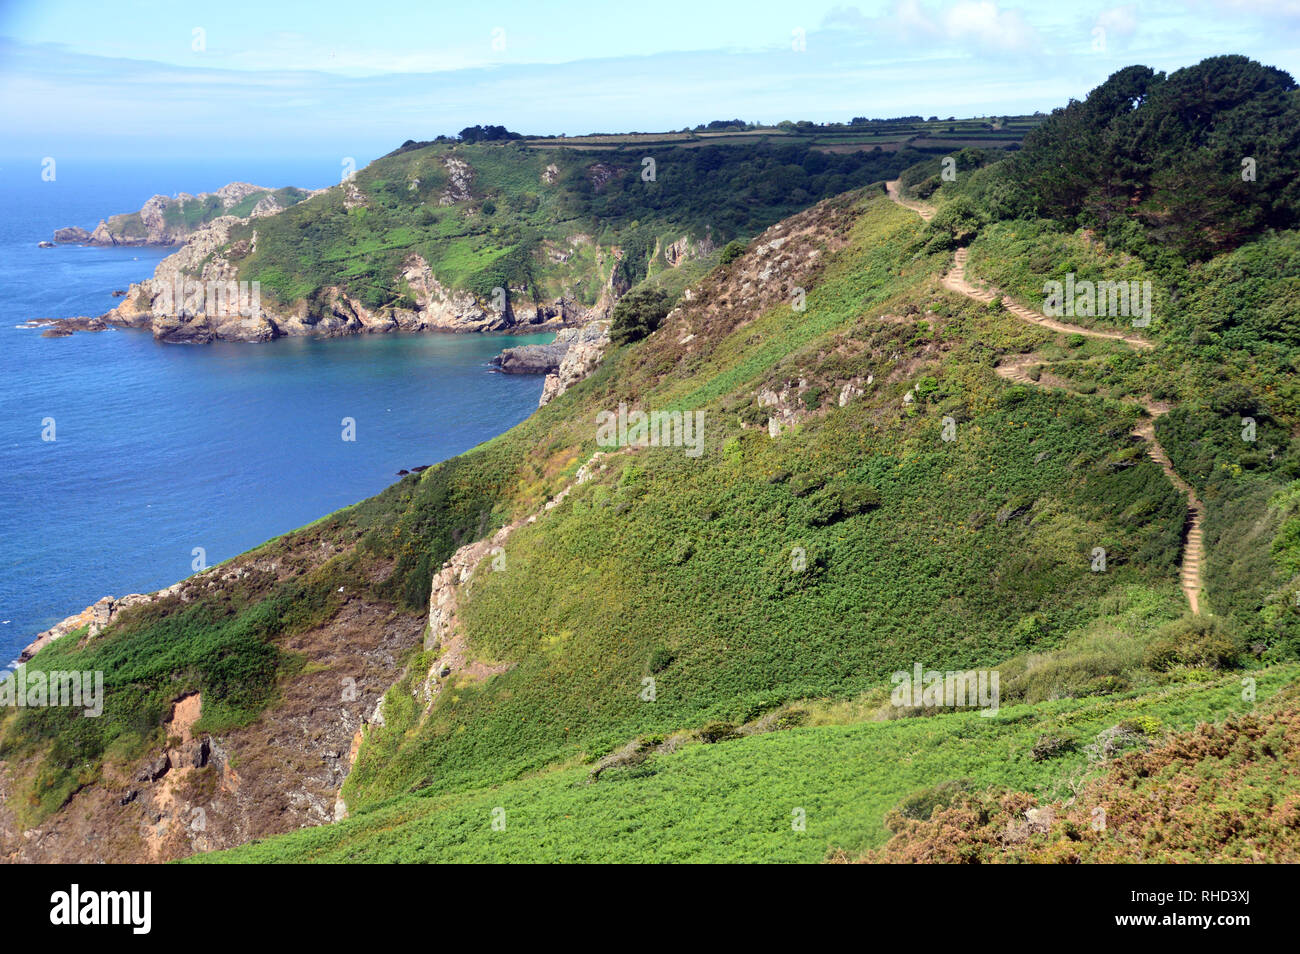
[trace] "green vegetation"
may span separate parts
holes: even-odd
[[[1005,709],[994,719],[969,713],[883,722],[801,727],[683,748],[628,767],[606,771],[593,781],[588,766],[565,767],[491,789],[450,796],[402,799],[338,824],[298,832],[198,860],[253,863],[354,862],[819,862],[835,847],[856,852],[880,845],[890,836],[884,820],[891,809],[940,804],[955,797],[954,787],[1025,789],[1045,800],[1069,793],[1068,785],[1090,768],[1085,746],[1036,759],[1036,744],[1044,732],[1068,733],[1086,741],[1124,722],[1143,722],[1155,736],[1246,710],[1237,681],[1230,678],[1127,697],[1057,701],[1040,706]],[[1299,673],[1292,667],[1260,675],[1261,701]],[[494,809],[505,828],[493,829]],[[805,830],[794,827],[801,809]],[[1280,777],[1274,791],[1289,791]]]
[[[416,252],[445,284],[481,293],[492,284],[580,297],[629,290],[613,314],[614,343],[596,371],[508,433],[267,547],[286,557],[330,544],[331,559],[244,592],[230,584],[231,606],[156,604],[87,645],[113,678],[146,700],[129,739],[149,739],[168,691],[199,684],[222,702],[212,718],[227,725],[273,706],[278,676],[294,664],[283,637],[330,618],[337,585],[414,613],[426,611],[433,573],[460,547],[510,525],[500,568],[485,560],[457,590],[455,649],[412,647],[343,789],[350,820],[244,847],[220,860],[821,860],[833,849],[859,854],[1007,791],[1055,801],[1106,775],[1116,757],[1253,708],[1244,679],[1266,700],[1300,676],[1300,465],[1294,312],[1300,269],[1294,232],[1243,235],[1201,220],[1212,247],[1196,247],[1178,213],[1157,223],[1143,204],[1093,223],[1110,168],[1072,167],[1069,193],[1024,185],[1057,157],[1064,126],[1082,121],[1075,103],[1010,155],[959,149],[951,182],[935,153],[820,152],[798,123],[773,134],[724,120],[648,150],[645,142],[409,144],[356,176],[357,199],[340,188],[259,225],[258,248],[239,267],[293,299],[341,282],[379,305],[405,300],[399,266]],[[1253,115],[1267,131],[1291,86],[1251,65],[1211,62],[1188,76],[1120,73],[1085,108],[1098,111],[1116,90],[1142,89],[1141,104],[1113,105],[1099,148],[1137,142],[1144,150],[1127,170],[1161,209],[1181,209],[1173,166],[1187,142],[1170,117],[1176,91],[1240,124]],[[1031,305],[1061,276],[1153,283],[1152,349],[1038,326],[943,288],[956,247],[970,248],[969,271]],[[33,816],[49,811],[99,764],[123,757],[105,740],[67,752],[75,730],[47,713],[27,712],[3,724],[5,750],[39,767]],[[913,668],[998,670],[1002,708],[995,716],[889,704],[890,676]],[[619,406],[703,414],[702,454],[679,447],[598,448],[596,415]],[[1147,405],[1174,467],[1205,501],[1205,612],[1191,617],[1178,581],[1189,507],[1138,436]],[[940,206],[929,224],[865,184],[893,173]],[[684,235],[722,252],[672,268],[664,249]],[[750,241],[766,224],[831,192],[774,240]],[[1258,102],[1215,93],[1253,75]],[[701,145],[711,136],[751,137],[745,147]],[[1077,322],[1128,331],[1124,315]],[[1294,790],[1268,770],[1270,790],[1294,800]],[[1211,156],[1219,140],[1197,125]],[[867,121],[843,132],[871,136]]]
[[[648,286],[634,289],[618,301],[613,312],[610,333],[614,344],[627,344],[641,339],[656,330],[670,309],[670,302],[667,295],[660,289]]]
[[[410,308],[413,300],[401,273],[410,255],[421,256],[442,285],[488,299],[495,288],[508,289],[512,297],[542,301],[564,296],[589,306],[670,267],[664,251],[684,236],[708,246],[751,235],[816,201],[897,174],[923,154],[912,150],[827,153],[805,141],[700,147],[656,146],[653,150],[617,149],[595,156],[575,148],[536,149],[503,135],[476,134],[466,129],[462,142],[410,143],[359,171],[350,183],[233,232],[227,254],[237,262],[241,279],[260,281],[263,294],[284,307],[305,300],[310,314],[326,307],[331,288],[341,287],[371,308]],[[258,236],[255,251],[248,251],[254,228]]]
[[[1298,544],[1292,523],[1300,458],[1300,384],[1300,326],[1296,322],[1300,269],[1295,137],[1300,134],[1300,92],[1289,75],[1236,56],[1212,58],[1166,76],[1138,66],[1121,71],[1083,100],[1053,113],[1014,156],[993,164],[966,161],[969,172],[935,186],[933,172],[919,166],[902,178],[915,194],[930,188],[942,211],[977,209],[975,234],[969,237],[971,271],[1036,310],[1041,309],[1047,280],[1151,282],[1152,324],[1140,332],[1162,344],[1152,356],[1085,354],[1045,365],[1077,390],[1135,399],[1147,395],[1176,405],[1155,426],[1176,470],[1194,486],[1206,504],[1204,578],[1208,603],[1266,659],[1293,658],[1300,647]],[[1131,319],[1074,317],[1078,324],[1129,330]],[[1255,179],[1244,174],[1243,157],[1254,159]]]
[[[182,240],[199,227],[221,216],[248,217],[261,200],[270,195],[282,208],[288,208],[307,198],[310,193],[293,187],[271,190],[262,189],[251,193],[238,203],[226,209],[219,195],[210,194],[205,197],[190,197],[169,200],[162,210],[163,222],[169,232],[178,240]],[[143,240],[148,238],[149,232],[139,212],[112,215],[106,222],[110,232],[117,238]]]
[[[1004,790],[937,792],[930,816],[908,815],[906,802],[886,818],[894,836],[884,848],[867,854],[865,860],[880,862],[1003,863],[1294,863],[1300,859],[1300,828],[1297,824],[1294,767],[1300,754],[1300,708],[1293,683],[1254,712],[1232,717],[1221,724],[1205,723],[1151,746],[1149,717],[1119,723],[1108,733],[1108,743],[1136,747],[1080,791],[1077,784],[1069,801],[1047,801],[1030,793]],[[1027,825],[1027,811],[1035,808],[1051,824]],[[847,853],[840,851],[835,860],[847,860]]]
[[[1264,235],[1270,229],[1291,229],[1300,223],[1300,200],[1294,188],[1300,172],[1300,90],[1290,75],[1240,55],[1213,57],[1168,75],[1138,65],[1119,71],[1082,100],[1056,110],[1026,137],[1023,149],[992,172],[970,176],[962,188],[983,198],[982,204],[1001,217],[1042,217],[1068,229],[1081,226],[1097,230],[1112,247],[1136,254],[1171,274],[1185,269],[1185,261],[1202,260]]]

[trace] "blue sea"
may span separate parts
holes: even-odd
[[[0,159],[0,405],[0,667],[45,628],[106,595],[153,591],[192,574],[193,550],[201,546],[210,565],[377,492],[395,480],[397,470],[442,461],[512,427],[536,409],[542,378],[492,373],[487,363],[503,346],[549,340],[551,336],[406,335],[185,346],[156,344],[147,332],[113,331],[52,339],[16,326],[31,318],[102,314],[116,304],[110,293],[149,276],[168,249],[37,248],[59,226],[91,227],[112,213],[137,210],[152,194],[211,191],[233,180],[316,188],[337,182],[337,160],[156,163],[60,160],[53,182],[42,181],[40,157]],[[355,442],[342,440],[343,418],[355,419]]]

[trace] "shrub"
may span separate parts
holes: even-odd
[[[1071,737],[1048,734],[1044,734],[1037,739],[1031,750],[1031,758],[1037,762],[1045,761],[1076,750],[1077,746],[1077,741]]]
[[[666,648],[660,647],[654,651],[650,658],[649,665],[651,673],[660,673],[675,661],[675,654]]]
[[[1145,649],[1144,664],[1153,670],[1166,671],[1178,667],[1224,669],[1236,666],[1243,648],[1241,641],[1219,618],[1189,617],[1161,628]]]
[[[632,290],[619,301],[614,308],[611,326],[611,339],[616,344],[628,344],[644,338],[656,330],[670,309],[670,302],[667,295],[660,289],[641,287]]]
[[[728,265],[743,255],[746,249],[746,244],[738,240],[733,240],[726,245],[721,251],[719,261],[721,265]]]
[[[879,492],[870,487],[856,485],[842,488],[830,487],[823,488],[810,496],[806,503],[808,522],[812,525],[827,525],[879,506],[881,499]]]
[[[964,196],[958,196],[944,206],[935,214],[928,227],[929,236],[926,243],[929,250],[934,251],[956,248],[969,243],[987,221],[987,216],[972,202]]]
[[[707,724],[699,730],[699,739],[706,744],[711,744],[731,740],[739,737],[735,726],[726,722],[715,721]]]

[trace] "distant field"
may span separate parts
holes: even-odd
[[[823,152],[835,154],[844,154],[856,152],[867,151],[878,148],[885,152],[896,152],[908,143],[905,139],[873,142],[824,144],[815,143],[813,148]]]
[[[613,150],[632,146],[674,145],[688,148],[706,145],[740,145],[777,137],[793,140],[812,140],[812,145],[821,151],[839,154],[861,151],[879,146],[882,150],[892,152],[910,143],[918,147],[955,148],[974,147],[1003,148],[1012,143],[1019,143],[1045,116],[1007,117],[1005,122],[995,123],[982,119],[962,119],[915,122],[877,123],[866,125],[827,125],[798,127],[760,126],[745,129],[703,130],[680,132],[601,134],[567,137],[539,137],[522,140],[526,147],[540,149]]]
[[[969,148],[973,147],[994,149],[999,148],[1005,148],[1012,143],[1019,142],[1018,138],[965,138],[949,137],[942,139],[926,139],[914,144],[919,148]]]

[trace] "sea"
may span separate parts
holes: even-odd
[[[148,277],[170,249],[38,247],[58,226],[92,227],[111,214],[137,210],[151,195],[212,191],[231,181],[315,189],[338,182],[337,159],[160,161],[59,159],[51,178],[42,157],[0,158],[0,486],[0,667],[38,633],[104,596],[153,591],[191,575],[197,558],[211,565],[378,492],[397,479],[397,470],[438,463],[507,430],[536,410],[542,378],[491,372],[488,361],[505,346],[551,340],[553,336],[397,335],[202,345],[159,345],[148,332],[116,330],[51,339],[21,325],[29,319],[103,314],[115,304],[112,292]]]

